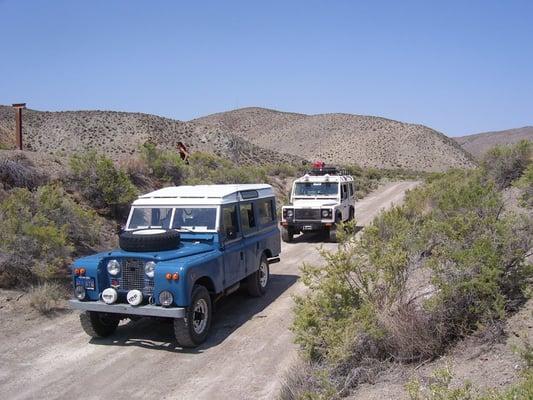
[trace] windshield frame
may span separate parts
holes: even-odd
[[[335,198],[335,199],[339,198],[340,192],[340,182],[330,181],[306,181],[304,182],[294,182],[292,192],[292,199],[309,199],[326,198],[331,199]],[[337,194],[319,194],[315,195],[305,194],[296,194],[296,189],[297,185],[309,185],[309,184],[313,185],[314,184],[325,184],[336,185],[337,189]]]
[[[131,220],[135,209],[171,208],[171,217],[169,226],[168,230],[175,230],[179,232],[192,233],[214,233],[218,232],[219,227],[220,207],[219,205],[168,205],[133,205],[130,210],[128,218],[126,224],[126,231],[132,231],[144,229],[165,229],[160,227],[130,228]],[[215,229],[192,229],[189,227],[185,227],[182,229],[172,228],[177,208],[210,208],[216,210],[215,219]]]

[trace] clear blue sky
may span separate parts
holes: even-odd
[[[533,1],[408,1],[232,1],[228,0],[210,1],[44,1],[0,0],[0,105],[24,100],[32,108],[43,110],[101,109],[146,112],[183,120],[239,107],[259,106],[304,113],[342,112],[380,116],[428,125],[450,135],[533,125]]]

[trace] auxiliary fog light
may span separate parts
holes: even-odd
[[[107,288],[102,292],[101,296],[103,301],[107,304],[112,304],[116,302],[118,297],[118,292],[113,288]]]
[[[127,299],[128,303],[134,306],[141,304],[143,300],[143,296],[141,291],[136,289],[132,290],[130,290],[127,294]]]
[[[173,301],[173,296],[171,292],[164,290],[159,295],[159,301],[162,306],[167,307],[171,305]]]
[[[80,285],[77,285],[74,290],[75,297],[79,300],[84,300],[86,296],[86,291],[84,287]]]

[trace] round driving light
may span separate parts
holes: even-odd
[[[114,260],[110,260],[107,265],[107,269],[109,273],[110,274],[114,276],[118,275],[120,272],[120,263],[116,260],[112,259]]]
[[[127,294],[127,300],[129,304],[136,306],[142,303],[143,299],[142,291],[138,290],[130,290]]]
[[[86,296],[86,291],[84,287],[80,285],[77,285],[74,290],[75,296],[78,300],[84,300]]]
[[[102,293],[101,297],[103,301],[107,304],[111,304],[115,303],[118,297],[118,294],[116,290],[112,288],[106,288]]]
[[[156,263],[153,261],[149,261],[145,264],[144,269],[145,273],[147,277],[152,278],[153,278],[155,273],[155,269]]]
[[[164,290],[166,291],[162,291],[159,295],[159,301],[162,306],[167,307],[171,305],[173,301],[173,296],[171,292]]]
[[[329,210],[322,210],[322,217],[327,218],[329,214]]]
[[[293,210],[288,210],[287,212],[287,216],[290,217],[294,216],[293,215]]]

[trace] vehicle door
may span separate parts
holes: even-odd
[[[235,204],[221,206],[221,235],[223,242],[224,281],[224,287],[226,288],[242,279],[241,275],[245,265],[245,260],[243,246],[243,238],[239,223],[238,212],[238,205]]]
[[[258,232],[257,215],[256,205],[255,201],[248,201],[239,203],[241,225],[243,236],[244,258],[245,263],[243,272],[241,270],[241,279],[258,269],[259,263],[259,254],[260,245]]]
[[[347,183],[343,183],[342,185],[341,183],[341,202],[342,220],[344,221],[348,219],[349,215],[349,196],[348,185]]]

